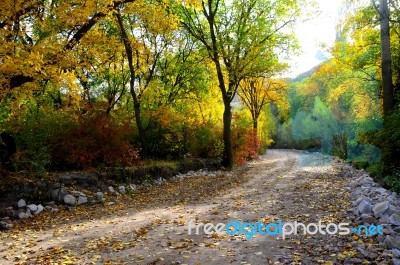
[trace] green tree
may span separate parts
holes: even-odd
[[[190,5],[181,5],[178,11],[182,19],[182,25],[192,36],[200,41],[214,65],[224,106],[223,123],[223,132],[224,148],[222,165],[230,170],[233,166],[233,155],[231,133],[232,114],[231,103],[235,96],[240,83],[244,78],[262,76],[271,72],[273,67],[277,67],[278,53],[281,50],[289,51],[293,46],[291,35],[283,33],[282,29],[291,24],[299,12],[299,0],[286,1],[236,0],[232,1],[212,0],[205,0],[200,2],[200,6]]]

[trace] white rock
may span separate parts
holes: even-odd
[[[358,198],[355,203],[357,206],[363,201],[368,201],[366,202],[371,203],[371,199],[370,198],[365,196],[362,196]]]
[[[388,249],[396,249],[400,250],[400,242],[399,242],[394,238],[388,235],[385,237],[384,244]]]
[[[162,185],[164,181],[163,178],[160,177],[160,178],[154,181],[156,184],[161,185]]]
[[[96,195],[96,200],[101,201],[103,200],[104,196],[105,195],[101,192],[97,192]]]
[[[400,258],[400,250],[394,249],[392,250],[393,256],[393,257],[398,258]]]
[[[126,194],[125,186],[119,186],[118,189],[119,193],[124,194]]]
[[[400,217],[399,215],[395,213],[396,214],[391,215],[388,219],[388,222],[391,224],[398,226],[400,226]]]
[[[58,211],[58,208],[50,206],[51,205],[47,205],[46,207],[45,205],[45,210],[50,212],[54,212]]]
[[[18,201],[18,207],[21,208],[26,206],[26,204],[25,200],[21,199]]]
[[[70,194],[76,197],[82,196],[86,197],[86,196],[83,192],[77,191],[71,191]]]
[[[112,186],[109,186],[108,189],[110,192],[111,193],[115,193],[116,192]]]
[[[389,206],[389,202],[387,201],[383,201],[385,202],[378,203],[373,207],[373,211],[376,218],[380,217],[387,209],[388,211]]]
[[[389,223],[389,216],[386,212],[385,214],[381,215],[379,219],[379,223],[382,225],[385,225]]]
[[[25,214],[27,218],[32,217],[32,215],[29,209],[27,209],[25,213]]]
[[[137,188],[138,187],[134,184],[130,184],[129,187],[132,191],[135,191]]]
[[[44,209],[44,208],[40,203],[37,207],[37,210],[33,212],[35,213],[32,214],[37,215],[43,211]]]
[[[28,218],[28,215],[27,217],[25,212],[20,212],[18,215],[19,218],[22,219]]]
[[[78,200],[77,204],[79,205],[87,203],[88,201],[87,197],[85,196],[80,195],[78,198]]]
[[[67,194],[68,195],[64,196],[64,203],[68,205],[73,206],[76,204],[76,199],[73,195]]]
[[[38,208],[38,206],[34,204],[30,204],[28,205],[27,206],[27,207],[30,211],[31,213],[35,212]]]
[[[361,215],[362,214],[367,214],[372,213],[372,207],[370,203],[366,200],[364,200],[359,204],[358,209]]]
[[[394,206],[395,205],[390,205],[388,211],[388,213],[389,215],[396,214],[400,215],[400,209]]]
[[[375,219],[372,215],[368,214],[362,214],[361,217],[361,219],[363,223],[374,224],[377,222],[376,217]]]

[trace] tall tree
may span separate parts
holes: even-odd
[[[200,41],[207,52],[208,56],[214,64],[224,105],[223,124],[223,134],[224,148],[222,165],[228,169],[233,169],[233,155],[231,133],[232,114],[231,103],[235,96],[240,83],[244,78],[262,76],[271,70],[271,62],[277,61],[279,50],[283,49],[289,51],[292,44],[289,34],[283,34],[282,29],[293,22],[299,10],[297,0],[287,1],[236,0],[232,1],[214,0],[202,0],[200,6],[190,5],[181,5],[179,11],[182,18],[182,25],[192,36]]]
[[[379,7],[381,34],[381,46],[382,68],[382,74],[383,96],[383,100],[384,114],[385,116],[389,114],[393,108],[394,102],[394,95],[392,79],[392,61],[391,57],[390,36],[389,12],[387,0],[380,0],[380,7]]]
[[[378,9],[375,2],[372,0],[372,2],[379,14],[380,26],[381,52],[382,81],[383,97],[383,107],[384,115],[388,116],[393,108],[394,104],[394,93],[392,75],[392,60],[391,55],[390,32],[390,20],[389,13],[388,0],[380,0]]]
[[[175,16],[165,10],[164,6],[158,3],[148,3],[139,1],[135,3],[126,5],[124,10],[116,12],[116,17],[122,40],[128,60],[130,76],[130,91],[133,100],[135,119],[139,134],[140,142],[142,150],[142,156],[148,156],[148,150],[145,129],[141,116],[143,98],[157,74],[159,63],[171,42],[169,33],[176,29]],[[163,17],[162,20],[154,20],[155,16]],[[121,12],[124,11],[124,16]]]

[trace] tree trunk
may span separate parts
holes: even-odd
[[[223,125],[223,133],[224,147],[222,164],[226,169],[231,170],[233,167],[233,151],[232,144],[231,129],[232,113],[231,109],[230,102],[228,102],[224,104]]]
[[[385,117],[390,113],[393,108],[394,102],[394,94],[392,80],[391,50],[390,49],[390,33],[389,16],[389,12],[387,0],[380,0],[379,14],[380,16],[381,38],[381,55],[382,63],[381,61],[382,71],[382,76],[383,98],[383,108]]]
[[[117,16],[118,24],[120,28],[121,35],[127,55],[130,73],[130,92],[132,96],[134,106],[135,118],[136,123],[138,130],[140,142],[142,150],[140,151],[142,157],[146,157],[148,155],[147,150],[148,152],[145,134],[141,119],[141,113],[140,115],[141,105],[138,96],[135,91],[135,78],[136,78],[134,65],[133,62],[133,52],[130,41],[124,27],[121,15],[118,13],[115,15]]]
[[[258,132],[258,121],[255,117],[253,120],[253,128],[255,132]]]
[[[136,124],[138,129],[140,143],[141,145],[141,151],[140,153],[142,157],[146,157],[148,154],[147,150],[148,151],[146,143],[145,131],[144,130],[141,119],[141,104],[139,100],[138,100],[135,92],[134,91],[134,82],[132,79],[131,84],[131,91],[134,107],[134,111]]]

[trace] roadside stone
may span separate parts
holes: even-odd
[[[391,236],[387,235],[385,239],[384,244],[387,248],[388,249],[396,249],[400,250],[400,241],[399,243],[396,239]]]
[[[361,264],[362,262],[362,260],[358,258],[348,258],[350,259],[346,259],[344,262],[345,265],[357,264]]]
[[[67,194],[64,198],[64,203],[68,205],[73,206],[76,204],[76,199],[73,195],[69,194]]]
[[[364,196],[360,196],[355,202],[355,203],[357,206],[360,205],[361,202],[364,201],[368,201],[366,202],[371,203],[371,199],[368,197]]]
[[[125,186],[119,186],[118,189],[119,193],[124,194],[126,194],[126,191]]]
[[[379,187],[381,188],[377,188],[375,191],[375,192],[379,192],[381,194],[387,193],[387,190],[385,188]]]
[[[96,200],[98,201],[102,201],[104,198],[104,194],[101,192],[97,192],[96,195]]]
[[[400,215],[400,209],[399,209],[393,205],[390,205],[388,210],[388,214],[391,215],[395,214]]]
[[[5,218],[1,218],[0,221],[0,229],[9,229],[13,227],[12,221],[11,221],[9,217],[3,217]]]
[[[111,186],[110,185],[108,189],[109,191],[112,195],[119,195],[119,193]]]
[[[388,211],[389,206],[389,202],[387,201],[383,201],[385,202],[378,203],[374,206],[372,210],[373,210],[375,217],[379,218],[387,209]]]
[[[394,231],[389,227],[387,227],[382,230],[382,231],[384,235],[390,235],[394,234]]]
[[[49,205],[48,205],[44,207],[46,211],[50,212],[54,212],[58,211],[58,208],[53,207]]]
[[[391,224],[398,226],[400,226],[400,216],[397,214],[393,214],[388,218],[388,222]]]
[[[40,204],[38,205],[37,206],[37,210],[32,213],[35,215],[37,215],[41,213],[44,209],[44,207]]]
[[[64,197],[68,194],[68,189],[67,191],[64,187],[56,186],[58,188],[52,189],[50,196],[51,194],[51,199],[59,202],[63,202]]]
[[[85,194],[85,196],[80,195],[78,198],[77,204],[79,205],[84,204],[88,202],[88,200]]]
[[[361,215],[362,214],[367,214],[372,213],[372,207],[370,203],[366,200],[362,200],[358,207],[358,209]]]
[[[396,258],[400,258],[400,250],[396,249],[392,249],[393,257]]]
[[[365,247],[360,247],[362,246],[358,247],[357,248],[357,249],[361,254],[363,257],[367,257],[369,255],[368,251],[363,248]]]
[[[385,214],[381,216],[379,220],[379,222],[381,225],[385,225],[389,223],[389,216],[386,214]]]
[[[25,207],[26,205],[26,204],[25,200],[21,199],[20,199],[17,204],[19,208]]]
[[[371,260],[375,260],[380,256],[378,254],[374,253],[369,253],[366,257],[370,259]]]
[[[27,210],[26,208],[25,216],[26,214],[26,218],[28,218],[33,217],[33,216],[28,208]]]
[[[161,185],[163,184],[164,180],[164,179],[160,177],[160,178],[154,181],[156,184]]]
[[[20,212],[18,215],[19,218],[22,219],[28,218],[28,217],[25,212]]]
[[[31,212],[28,210],[24,211],[26,212],[21,212],[18,214],[18,218],[21,219],[25,219],[31,217],[32,217]]]
[[[38,208],[38,206],[34,204],[30,204],[28,205],[27,206],[27,207],[30,211],[31,213],[35,212]]]
[[[363,223],[374,224],[378,221],[377,220],[376,218],[369,214],[363,214],[361,215],[362,221]]]

